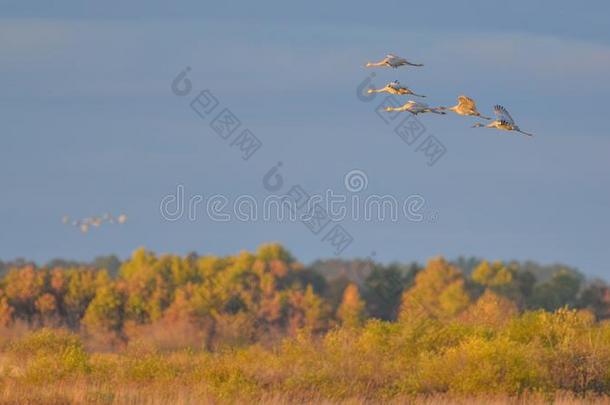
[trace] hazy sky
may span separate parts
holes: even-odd
[[[313,193],[331,189],[349,196],[344,184],[344,174],[356,169],[366,173],[369,185],[359,195],[390,194],[401,200],[416,193],[425,199],[426,219],[418,223],[404,219],[397,222],[341,221],[354,240],[341,257],[364,257],[374,251],[378,260],[424,260],[439,253],[451,258],[461,255],[567,263],[593,275],[609,277],[610,227],[610,132],[607,127],[610,62],[610,4],[606,1],[511,1],[496,7],[490,1],[426,2],[387,1],[309,2],[298,5],[284,1],[261,2],[49,1],[0,1],[0,131],[0,258],[7,260],[22,256],[42,262],[54,257],[86,259],[113,252],[124,258],[140,245],[157,252],[226,254],[255,247],[265,241],[281,241],[302,261],[334,256],[332,247],[323,238],[330,226],[315,236],[299,222],[215,222],[201,214],[194,222],[185,217],[171,223],[160,215],[161,199],[183,185],[186,196],[223,194],[232,199],[246,193],[261,201],[268,193],[261,182],[265,173],[280,160],[285,189],[296,183]],[[523,129],[537,134],[534,138],[494,130],[469,128],[476,120],[470,117],[422,115],[419,121],[446,147],[446,154],[431,168],[422,152],[404,142],[374,111],[384,97],[365,103],[356,96],[358,86],[373,72],[362,67],[366,61],[381,59],[389,51],[426,65],[422,68],[375,70],[374,86],[396,78],[424,95],[430,105],[452,105],[459,93],[475,97],[482,112],[489,114],[496,103],[506,106]],[[236,148],[216,134],[209,124],[221,108],[228,108],[264,144],[247,162]],[[61,216],[84,217],[106,212],[129,214],[128,224],[98,228],[85,235],[61,223]],[[201,120],[188,105],[202,89],[209,89],[220,102],[213,115]],[[181,98],[172,93],[171,82],[188,65],[192,92]]]

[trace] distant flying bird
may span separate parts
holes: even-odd
[[[533,134],[522,131],[515,123],[515,122],[507,110],[503,106],[499,105],[494,105],[494,113],[497,118],[490,123],[486,125],[482,123],[478,123],[473,126],[473,128],[478,127],[490,128],[494,128],[500,130],[511,131],[515,131],[523,134],[529,136],[533,136]]]
[[[367,93],[380,93],[385,92],[396,95],[413,95],[419,97],[427,97],[424,95],[420,95],[415,93],[407,87],[403,86],[396,80],[389,83],[382,88],[378,89],[369,89]]]
[[[432,113],[441,114],[447,114],[443,111],[441,111],[439,107],[429,107],[427,104],[414,101],[409,101],[402,106],[398,107],[386,107],[386,111],[390,112],[391,111],[397,111],[401,112],[403,111],[407,111],[415,115],[428,112]]]
[[[98,228],[105,223],[111,223],[109,224],[117,223],[122,224],[126,223],[128,218],[126,214],[121,214],[115,219],[110,213],[105,213],[100,216],[87,217],[85,218],[71,220],[66,214],[62,218],[62,222],[65,224],[69,224],[75,227],[79,228],[82,233],[86,233],[93,228],[90,227]]]
[[[378,62],[368,62],[364,67],[387,67],[396,68],[400,66],[406,65],[413,66],[423,66],[423,64],[417,64],[409,62],[404,58],[395,55],[391,53],[385,56],[385,58]]]
[[[452,107],[439,107],[443,110],[447,110],[452,111],[459,115],[475,116],[483,119],[490,120],[491,118],[483,116],[478,112],[475,101],[471,98],[463,95],[458,96],[458,104]]]

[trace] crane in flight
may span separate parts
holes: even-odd
[[[479,117],[483,119],[490,120],[491,118],[483,116],[480,113],[477,109],[475,101],[471,98],[461,94],[458,98],[458,104],[452,107],[439,107],[443,110],[447,110],[452,111],[459,115],[466,116],[474,116]]]
[[[515,131],[523,134],[529,136],[533,136],[533,134],[522,131],[518,125],[515,122],[512,117],[509,113],[503,106],[499,105],[494,105],[494,112],[496,119],[486,125],[482,123],[473,124],[473,128],[479,127],[490,128],[494,128],[500,130],[511,131]]]
[[[399,107],[386,107],[385,110],[389,112],[394,111],[401,112],[406,111],[411,113],[417,115],[421,113],[425,113],[446,114],[445,112],[440,109],[440,107],[430,107],[424,103],[413,101],[412,100]]]
[[[407,87],[402,85],[396,79],[382,88],[378,89],[369,89],[367,93],[380,93],[385,92],[390,94],[399,95],[411,95],[419,97],[427,97],[424,95],[420,95],[415,93]]]
[[[406,65],[415,66],[419,67],[424,65],[422,64],[418,64],[409,62],[404,58],[397,56],[391,53],[389,53],[385,58],[378,62],[368,62],[364,67],[388,67],[395,68]]]

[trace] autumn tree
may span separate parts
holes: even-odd
[[[317,333],[325,329],[328,318],[328,310],[324,301],[316,294],[315,294],[313,286],[309,284],[306,289],[303,299],[303,306],[305,322],[305,327],[313,333]]]
[[[5,327],[9,326],[12,322],[13,318],[14,308],[10,306],[7,296],[6,298],[0,289],[0,327]]]
[[[35,306],[39,316],[40,322],[43,325],[51,325],[56,324],[59,322],[57,301],[55,296],[49,293],[45,293],[38,298],[35,303]]]
[[[444,259],[440,257],[430,260],[425,268],[416,275],[414,286],[410,289],[406,290],[403,295],[399,318],[404,321],[416,317],[429,317],[443,319],[450,318],[460,313],[470,304],[471,298],[466,289],[464,278],[458,268],[450,264]]]
[[[352,328],[361,326],[364,320],[365,315],[364,313],[365,303],[360,297],[358,286],[352,282],[346,288],[344,292],[342,301],[337,311],[337,317],[341,322],[343,326]]]
[[[488,289],[476,300],[478,301],[469,307],[460,317],[463,321],[497,328],[505,324],[518,314],[518,309],[516,304],[507,298]]]
[[[520,307],[524,307],[528,298],[531,294],[532,288],[535,283],[535,278],[529,271],[521,271],[514,265],[506,265],[500,261],[489,262],[483,259],[473,271],[471,275],[472,281],[482,289],[489,290],[506,297],[515,303]]]
[[[36,300],[44,293],[46,274],[44,271],[38,270],[33,266],[27,266],[20,269],[15,268],[9,271],[4,280],[5,288],[5,293],[11,306],[15,309],[15,315],[26,320],[30,323],[37,312],[36,305]]]

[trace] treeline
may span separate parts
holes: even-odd
[[[195,347],[213,350],[223,346],[244,346],[257,342],[268,344],[305,332],[313,336],[323,334],[339,326],[358,328],[371,318],[404,323],[414,319],[431,319],[439,321],[480,322],[491,325],[499,325],[527,310],[586,309],[599,321],[610,317],[610,290],[603,281],[587,281],[577,270],[564,266],[539,266],[533,263],[508,263],[461,259],[451,263],[442,258],[431,259],[424,267],[416,263],[383,265],[367,260],[339,261],[319,261],[306,268],[279,244],[262,245],[255,253],[243,252],[229,257],[156,255],[143,249],[136,250],[131,258],[122,263],[112,256],[101,258],[91,265],[57,260],[41,268],[29,262],[0,263],[0,326],[8,329],[24,325],[29,328],[60,327],[79,332],[91,342],[104,347],[119,346],[133,339],[148,341],[161,348]]]

